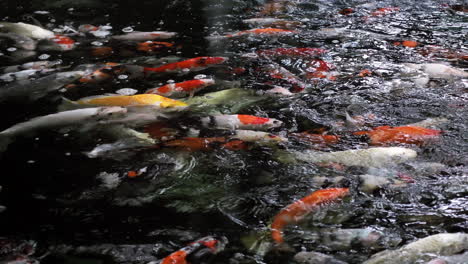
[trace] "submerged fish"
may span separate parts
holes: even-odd
[[[334,162],[349,166],[377,167],[388,166],[386,165],[401,163],[415,158],[417,155],[416,151],[407,148],[397,147],[373,147],[375,148],[361,149],[357,149],[333,152],[328,152],[306,151],[302,152],[294,151],[292,153],[293,157],[299,161],[316,163],[329,162]]]
[[[21,35],[12,33],[0,33],[0,39],[7,39],[13,42],[13,46],[20,49],[29,50],[35,50],[37,46],[37,42],[31,38],[26,36]]]
[[[196,92],[208,86],[214,85],[215,81],[212,79],[196,79],[177,83],[172,83],[156,88],[150,89],[145,92],[147,94],[156,94],[171,97],[184,97],[189,95],[193,95]]]
[[[336,259],[332,256],[317,252],[311,252],[301,251],[294,256],[294,260],[301,264],[346,264],[348,263],[337,259]]]
[[[303,24],[299,21],[295,21],[283,19],[267,17],[263,18],[254,18],[241,20],[245,23],[251,25],[266,27],[285,28],[295,28]]]
[[[370,145],[385,145],[397,143],[412,144],[420,145],[425,142],[438,138],[442,131],[420,127],[414,126],[402,126],[398,127],[384,126],[374,128],[372,131],[362,131],[352,133],[355,135],[367,135],[370,139]]]
[[[290,58],[291,57],[297,58],[310,57],[315,57],[323,54],[328,52],[327,50],[319,48],[275,48],[277,49],[261,50],[257,51],[256,53],[261,56],[274,57],[286,57]]]
[[[227,243],[227,238],[223,237],[219,238],[208,236],[191,243],[187,246],[171,254],[162,260],[160,264],[186,264],[207,263],[211,262],[212,258],[218,253],[223,250]]]
[[[223,57],[198,57],[178,62],[171,63],[163,65],[159,67],[154,68],[146,67],[143,69],[145,73],[157,72],[158,73],[167,73],[180,72],[185,70],[192,71],[199,71],[207,68],[214,65],[220,64],[226,61],[229,58]]]
[[[0,89],[0,101],[8,100],[20,97],[21,98],[27,97],[31,100],[35,100],[44,97],[47,93],[58,90],[65,85],[73,82],[78,79],[82,77],[85,73],[84,71],[72,71],[68,72],[64,72],[56,73],[43,77],[37,79],[29,80],[23,80],[12,82],[5,86]]]
[[[241,140],[235,139],[231,139],[227,137],[208,137],[204,138],[192,137],[186,137],[179,139],[171,140],[163,143],[162,146],[165,147],[172,147],[181,149],[189,151],[209,151],[220,148],[222,149],[237,150],[244,150],[249,148],[249,145],[245,142]]]
[[[38,49],[41,50],[48,50],[63,51],[67,51],[71,50],[75,48],[75,41],[71,38],[67,36],[56,34],[54,37],[49,40],[45,41],[42,41],[39,45]]]
[[[287,225],[298,222],[301,219],[322,205],[334,202],[348,195],[349,193],[349,188],[331,188],[329,189],[324,189],[316,191],[309,195],[301,199],[296,201],[280,211],[273,219],[271,226],[271,235],[273,239],[276,243],[284,243],[283,230]]]
[[[209,128],[228,129],[234,130],[236,129],[259,130],[265,130],[281,126],[282,122],[276,119],[270,118],[259,117],[250,115],[219,115],[213,116],[205,117],[201,119],[202,125]]]
[[[177,34],[176,32],[158,31],[146,32],[142,32],[135,31],[121,35],[115,35],[111,37],[112,39],[121,40],[146,41],[145,40],[166,39],[172,38],[176,36]]]
[[[4,73],[17,72],[19,71],[32,69],[36,70],[48,68],[61,64],[61,61],[57,60],[59,61],[39,61],[24,63],[25,64],[7,66],[0,69],[0,71]]]
[[[299,133],[292,133],[288,135],[296,138],[301,141],[306,143],[317,144],[321,145],[336,144],[339,140],[339,136],[331,135],[315,134],[306,132],[303,132]]]
[[[395,263],[404,264],[411,264],[417,261],[429,260],[435,256],[433,255],[444,255],[446,256],[458,253],[468,249],[468,234],[464,233],[443,233],[426,237],[406,245],[396,250],[386,250],[372,255],[370,259],[362,263],[365,264],[391,264]]]
[[[229,137],[235,139],[239,139],[246,142],[250,142],[262,145],[276,145],[285,142],[287,142],[287,139],[281,136],[280,136],[265,132],[248,130],[235,130],[233,135]]]
[[[463,71],[463,70],[442,64],[432,63],[420,64],[404,63],[403,65],[407,67],[412,69],[421,71],[425,73],[431,78],[453,79],[454,78],[468,78],[468,72]]]
[[[290,34],[297,33],[297,31],[291,30],[282,29],[274,28],[255,28],[257,29],[253,29],[241,31],[236,33],[230,34],[225,35],[225,37],[230,38],[244,36],[253,36],[274,35],[285,35]]]
[[[53,32],[34,25],[24,23],[20,22],[16,23],[6,22],[0,22],[0,32],[13,33],[31,38],[36,39],[50,39],[54,37],[55,35]]]

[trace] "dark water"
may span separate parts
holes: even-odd
[[[161,259],[198,238],[209,235],[226,237],[230,240],[225,250],[216,256],[213,263],[294,263],[293,254],[305,250],[326,253],[349,263],[361,263],[380,250],[398,247],[428,235],[449,232],[468,232],[468,182],[466,153],[468,149],[466,107],[467,78],[433,78],[421,88],[414,84],[414,76],[401,74],[401,63],[443,63],[462,70],[467,68],[466,58],[448,58],[442,55],[427,56],[419,52],[431,44],[466,54],[467,14],[450,8],[463,2],[423,1],[419,2],[391,1],[368,3],[364,1],[292,1],[288,8],[267,16],[302,22],[297,28],[300,33],[276,37],[256,36],[210,41],[204,37],[254,28],[241,20],[260,16],[265,1],[120,1],[61,1],[8,1],[0,4],[3,20],[11,22],[39,23],[51,30],[67,26],[75,28],[82,24],[109,25],[114,36],[129,27],[139,31],[163,30],[177,32],[179,36],[170,40],[181,47],[150,54],[136,53],[99,58],[90,55],[89,48],[96,41],[106,45],[106,38],[82,38],[74,50],[65,52],[40,52],[35,57],[14,61],[9,57],[1,56],[2,66],[34,61],[43,53],[50,55],[49,60],[62,59],[62,65],[74,67],[83,63],[114,62],[126,63],[137,57],[156,58],[174,55],[183,58],[202,56],[229,56],[229,62],[224,66],[193,73],[160,76],[153,79],[116,79],[95,86],[89,85],[64,95],[71,99],[114,92],[120,88],[131,87],[142,92],[168,80],[181,81],[203,74],[215,78],[219,84],[202,91],[196,95],[237,87],[255,91],[263,91],[272,87],[261,68],[273,62],[263,58],[253,58],[244,55],[260,50],[282,47],[313,47],[329,50],[319,58],[333,65],[336,79],[306,79],[307,58],[282,57],[273,59],[274,63],[287,69],[308,85],[307,91],[287,98],[260,96],[250,105],[245,97],[232,106],[218,106],[171,120],[171,124],[196,127],[189,118],[215,113],[258,115],[282,120],[284,124],[270,132],[281,135],[324,127],[344,139],[338,144],[320,149],[327,152],[368,147],[368,140],[351,135],[345,127],[336,124],[345,122],[345,114],[374,116],[364,127],[405,125],[431,118],[448,119],[436,127],[444,131],[439,140],[420,146],[406,146],[418,152],[416,160],[377,169],[354,166],[340,170],[305,163],[285,164],[276,159],[277,151],[306,150],[308,145],[292,140],[279,146],[257,146],[248,151],[215,150],[195,152],[161,149],[133,150],[116,157],[89,158],[83,154],[102,142],[99,134],[78,132],[44,131],[32,137],[18,137],[1,156],[2,169],[0,203],[8,208],[0,217],[0,236],[13,240],[32,240],[37,242],[36,258],[48,252],[42,263],[143,263]],[[282,208],[314,191],[326,187],[351,187],[350,198],[310,216],[297,225],[289,225],[284,234],[292,251],[273,249],[262,257],[247,249],[244,242],[246,237],[258,238],[267,231],[272,218]],[[34,102],[2,102],[2,130],[33,117],[56,112],[61,99],[53,94]],[[322,235],[312,235],[327,228],[344,229],[370,228],[383,234],[378,243],[368,247],[357,242],[337,247]],[[415,181],[399,187],[388,186],[370,193],[362,192],[359,174],[394,175],[400,174],[410,175]],[[120,180],[116,188],[103,187],[101,175],[113,174]],[[400,7],[399,11],[381,16],[372,16],[371,12],[382,7]],[[319,33],[323,28],[348,28],[346,32],[335,35]],[[392,43],[412,39],[420,44],[415,48],[397,46]],[[142,169],[146,171],[137,178],[126,178],[126,172]],[[200,135],[219,136],[226,132],[202,130]],[[343,8],[354,8],[355,12],[347,16],[338,14]],[[242,66],[246,71],[238,75],[225,72]],[[366,68],[375,74],[368,77],[356,76]],[[87,246],[90,252],[78,254],[78,246]],[[291,83],[281,80],[275,83],[291,89]],[[326,183],[317,183],[317,176],[330,178]],[[60,250],[60,245],[69,245],[68,254]],[[96,253],[98,247],[104,245],[111,249]],[[333,183],[333,177],[346,177],[344,181]]]

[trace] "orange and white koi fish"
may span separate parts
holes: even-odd
[[[235,130],[233,135],[229,138],[235,139],[239,139],[246,142],[250,142],[261,145],[276,145],[288,141],[286,138],[273,134],[265,132],[260,131],[244,130]]]
[[[191,137],[187,137],[179,139],[171,140],[163,143],[162,146],[165,147],[173,147],[189,151],[211,151],[219,148],[233,150],[245,150],[249,148],[249,144],[248,143],[238,139],[231,139],[227,137],[207,137],[203,138]]]
[[[218,253],[223,250],[227,242],[227,238],[223,237],[219,239],[212,237],[208,236],[191,243],[187,247],[182,248],[166,257],[161,261],[161,264],[194,264],[209,263],[212,258]]]
[[[158,95],[152,94],[138,94],[129,96],[125,95],[114,95],[94,96],[83,98],[74,102],[75,103],[80,105],[101,106],[121,106],[125,107],[140,106],[148,106],[160,108],[183,108],[187,106],[187,104],[180,101],[175,100]]]
[[[392,13],[397,12],[401,9],[398,7],[385,7],[383,8],[379,8],[371,12],[371,16],[375,16],[373,17],[379,16],[383,16]]]
[[[233,130],[237,129],[256,130],[265,130],[281,126],[282,122],[276,119],[270,118],[259,117],[250,115],[218,115],[216,116],[210,116],[202,118],[201,122],[204,127],[222,129],[229,129]]]
[[[211,66],[223,63],[229,59],[225,57],[198,57],[178,62],[170,63],[154,68],[144,67],[144,72],[147,73],[155,72],[158,73],[169,73],[185,71],[198,71],[203,70]]]
[[[271,235],[273,239],[276,243],[284,243],[283,233],[283,229],[289,224],[297,222],[316,209],[320,206],[330,203],[335,202],[349,194],[349,188],[330,188],[316,191],[309,195],[301,199],[296,201],[280,211],[274,218],[271,227]]]
[[[244,36],[253,36],[272,35],[285,35],[290,34],[297,33],[297,31],[291,30],[282,29],[274,28],[256,28],[258,29],[253,29],[241,31],[236,33],[225,35],[225,37],[230,38]]]
[[[385,145],[398,143],[407,144],[413,144],[418,145],[422,144],[427,141],[438,138],[442,131],[420,127],[414,126],[403,126],[397,127],[384,126],[377,127],[370,131],[362,131],[352,133],[355,135],[367,135],[370,139],[370,145]]]
[[[214,85],[215,81],[212,79],[194,79],[196,80],[191,80],[178,83],[172,83],[156,88],[150,89],[145,92],[147,94],[156,94],[165,96],[170,97],[184,97],[188,95],[194,96],[193,94],[208,86]]]
[[[277,49],[261,50],[257,51],[256,53],[261,56],[274,57],[280,57],[284,56],[291,57],[315,57],[322,54],[327,53],[327,50],[319,48],[275,48]]]
[[[165,48],[170,48],[174,46],[174,43],[155,41],[146,41],[137,44],[136,50],[144,52],[153,52],[158,51]]]
[[[116,35],[111,37],[112,39],[121,40],[125,40],[142,41],[160,39],[169,39],[174,37],[178,34],[174,32],[161,31],[143,32],[134,31],[126,34],[120,35]]]

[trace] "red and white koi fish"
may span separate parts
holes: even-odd
[[[282,122],[276,119],[270,118],[259,117],[250,115],[218,115],[216,116],[211,116],[205,117],[201,119],[202,125],[209,128],[228,129],[235,130],[235,129],[258,130],[265,130],[281,126]]]
[[[273,239],[276,243],[284,243],[283,233],[283,229],[289,224],[297,222],[316,209],[320,206],[330,203],[334,202],[348,195],[349,193],[349,188],[331,188],[329,189],[324,189],[316,191],[309,195],[301,199],[296,201],[280,211],[274,218],[271,227],[271,235]]]
[[[430,140],[437,139],[442,132],[443,131],[414,126],[403,126],[397,127],[385,126],[377,127],[370,131],[362,131],[352,133],[355,135],[367,135],[371,140],[370,145],[386,145],[398,143],[407,144],[414,144],[419,145]]]
[[[156,94],[168,97],[184,97],[188,95],[193,96],[193,94],[208,86],[214,85],[215,81],[212,79],[194,79],[196,80],[191,80],[178,83],[172,83],[156,88],[150,89],[145,92],[147,94]]]
[[[170,63],[154,68],[144,67],[144,72],[147,73],[155,72],[158,73],[171,73],[184,71],[198,71],[203,70],[211,66],[223,63],[229,59],[225,57],[198,57],[178,62]]]
[[[282,29],[274,28],[256,28],[258,29],[253,29],[241,31],[236,33],[225,35],[225,37],[230,38],[244,36],[251,36],[276,35],[286,35],[290,34],[297,33],[297,31],[291,30]]]
[[[42,41],[39,45],[38,49],[44,51],[48,50],[65,51],[72,50],[75,46],[75,41],[69,37],[64,35],[56,34],[54,37],[46,41]]]
[[[136,31],[121,35],[116,35],[111,37],[112,39],[121,40],[125,40],[142,41],[160,39],[169,39],[174,37],[178,34],[175,32],[159,31],[145,32],[141,32]]]
[[[261,50],[257,51],[256,53],[261,56],[272,57],[281,57],[283,56],[299,58],[304,57],[315,57],[323,54],[328,52],[327,50],[319,48],[275,48],[277,49]]]
[[[212,258],[218,253],[223,250],[227,242],[227,238],[223,237],[219,239],[212,237],[208,236],[191,243],[187,246],[171,254],[162,260],[160,264],[194,264],[209,263]]]
[[[193,137],[187,137],[183,138],[172,140],[162,143],[162,147],[172,147],[189,151],[211,151],[219,148],[223,149],[236,150],[245,150],[249,148],[249,144],[248,143],[238,139],[233,139],[226,137],[207,137],[203,138]]]
[[[274,79],[278,79],[283,80],[292,85],[292,92],[295,93],[301,92],[309,86],[303,82],[295,75],[283,67],[277,64],[270,64],[262,68],[268,75],[270,77]]]

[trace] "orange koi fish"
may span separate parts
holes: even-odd
[[[291,30],[282,29],[274,28],[259,28],[255,29],[252,29],[238,32],[233,34],[229,34],[225,36],[229,38],[242,36],[249,35],[277,35],[286,34],[297,33],[297,31]]]
[[[178,135],[179,131],[169,125],[168,123],[164,122],[158,122],[150,124],[144,128],[144,132],[150,135],[151,138],[157,139],[162,141],[166,141],[174,138]]]
[[[218,115],[216,116],[210,116],[202,118],[201,121],[202,125],[209,128],[213,127],[219,129],[230,129],[232,130],[239,129],[266,130],[272,128],[281,126],[282,122],[276,119],[270,118],[259,117],[250,115]]]
[[[334,135],[329,135],[315,134],[307,132],[302,132],[300,133],[295,133],[289,134],[292,136],[304,142],[308,142],[309,143],[322,145],[335,144],[339,141],[339,137]]]
[[[401,9],[398,7],[385,7],[383,8],[379,8],[372,12],[371,11],[371,16],[382,16],[399,11]]]
[[[182,71],[186,69],[192,71],[199,71],[207,68],[213,65],[220,64],[228,60],[228,58],[224,57],[198,57],[190,59],[179,62],[170,63],[154,68],[144,67],[144,73],[153,72],[161,73],[168,72],[166,73],[178,72]]]
[[[367,135],[371,140],[370,145],[383,145],[399,143],[408,144],[413,144],[418,145],[423,143],[428,140],[437,138],[443,131],[414,126],[403,126],[397,127],[385,126],[381,126],[377,127],[370,131],[362,131],[352,133],[355,135]]]
[[[409,40],[405,40],[400,42],[400,41],[393,42],[393,45],[398,46],[402,45],[403,46],[407,47],[414,48],[420,45],[418,42]]]
[[[148,41],[144,42],[138,43],[136,48],[138,51],[147,52],[153,52],[158,51],[165,48],[170,48],[174,46],[174,44],[173,43],[165,42],[151,41]]]
[[[56,34],[52,40],[55,43],[59,46],[61,50],[65,51],[73,49],[75,45],[75,41],[69,37],[58,34]]]
[[[166,257],[161,261],[161,264],[196,264],[201,262],[206,263],[215,255],[224,249],[224,248],[227,243],[227,239],[223,236],[220,240],[213,237],[208,236],[191,243],[187,247],[182,248]]]
[[[189,151],[208,151],[212,150],[216,148],[223,148],[231,150],[243,150],[248,149],[249,145],[245,142],[241,140],[237,139],[232,140],[228,138],[224,137],[199,138],[190,137],[173,140],[163,143],[162,146],[169,147],[173,147],[178,148]]]
[[[355,12],[354,11],[352,8],[346,8],[341,10],[340,9],[339,14],[344,15],[349,15]]]
[[[277,49],[263,50],[257,51],[256,53],[261,56],[274,57],[286,56],[291,57],[314,57],[320,55],[321,55],[327,52],[327,50],[319,48],[275,48]]]
[[[301,199],[296,201],[280,211],[274,218],[271,227],[271,233],[273,240],[277,243],[284,243],[283,232],[283,228],[289,224],[297,222],[315,209],[322,205],[334,202],[348,195],[349,193],[349,188],[330,188],[316,191],[309,195]]]
[[[191,80],[178,83],[172,83],[156,88],[150,89],[145,92],[147,94],[155,94],[162,95],[168,97],[183,97],[188,95],[192,95],[197,92],[204,88],[215,84],[215,81],[212,79],[194,79],[196,80]]]

